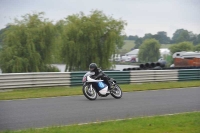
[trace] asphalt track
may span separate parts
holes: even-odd
[[[136,92],[124,93],[122,98],[118,100],[114,99],[111,95],[105,98],[99,98],[95,101],[89,101],[83,96],[60,97],[54,98],[30,99],[23,100],[5,101],[0,101],[0,131],[5,130],[14,130],[30,128],[38,128],[50,126],[65,125],[82,123],[120,119],[132,117],[148,116],[155,115],[160,115],[178,113],[185,112],[200,111],[200,88],[188,88],[184,89],[176,89],[153,91],[142,91]]]

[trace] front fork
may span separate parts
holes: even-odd
[[[93,88],[92,85],[92,84],[87,85],[89,86],[89,89],[88,89],[91,93]]]
[[[89,89],[87,90],[92,91],[92,84],[89,84],[86,82],[82,84],[85,85],[83,86],[87,85]]]

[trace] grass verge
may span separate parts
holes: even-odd
[[[93,123],[84,125],[74,125],[68,126],[52,127],[40,129],[31,129],[19,131],[7,131],[3,133],[94,133],[92,132],[99,133],[150,133],[199,133],[200,131],[200,112],[190,112],[192,113],[187,113],[171,115],[163,116],[146,117],[142,118],[136,118],[128,119],[117,121],[113,121],[97,123]]]
[[[36,98],[48,97],[67,96],[78,95],[82,95],[82,87],[80,86],[78,87],[50,87],[36,88],[18,89],[14,89],[11,91],[4,92],[0,92],[0,100],[8,100],[17,99]],[[200,86],[200,81],[186,81],[182,82],[164,82],[152,83],[134,84],[130,84],[120,85],[121,89],[122,87],[123,92],[139,91],[152,90],[156,90],[163,89],[176,88],[195,87],[196,87]]]
[[[135,46],[135,41],[133,40],[124,40],[124,46],[123,44],[122,49],[128,51],[128,52],[132,50],[131,49]]]

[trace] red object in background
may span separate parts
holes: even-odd
[[[200,65],[200,58],[184,58],[186,59],[178,58],[174,58],[174,66],[177,67],[199,67]]]
[[[130,62],[136,62],[136,58],[132,57],[134,58],[131,58]]]

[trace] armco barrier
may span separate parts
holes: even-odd
[[[123,84],[129,84],[130,82],[130,72],[118,71],[105,71],[105,74],[112,78],[113,78],[118,82],[116,83]],[[81,84],[83,76],[86,72],[71,72],[71,85],[73,86],[82,85],[82,82]]]
[[[82,85],[82,79],[84,75],[86,72],[72,72],[70,73],[71,77],[70,82],[71,80],[71,86],[75,86]]]
[[[43,72],[39,73],[22,73],[4,74],[0,74],[0,89],[21,88],[31,88],[35,87],[52,86],[75,86],[82,85],[82,79],[83,75],[87,72]],[[175,81],[196,80],[200,80],[200,69],[182,69],[180,70],[151,70],[129,71],[105,71],[105,72],[109,77],[113,78],[120,84],[139,83],[150,82],[154,82]]]
[[[142,71],[130,71],[131,78],[130,81],[132,83],[137,83],[150,82],[154,82],[169,81],[175,81],[179,80],[178,75],[178,70],[144,70]]]
[[[179,81],[192,80],[200,80],[200,69],[182,69],[177,71],[179,71],[178,78],[179,76]]]
[[[48,72],[42,73],[42,72],[40,73],[18,73],[4,74],[0,74],[0,89],[18,88],[40,87],[47,86],[59,86],[61,85],[68,86],[71,84],[70,81],[70,73],[56,72]]]

